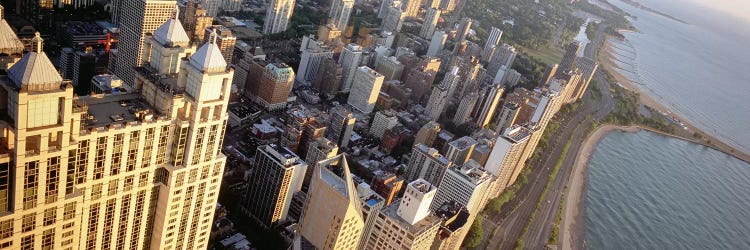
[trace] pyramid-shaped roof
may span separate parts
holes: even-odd
[[[4,18],[3,13],[4,9],[0,4],[0,53],[4,53],[9,54],[18,52],[20,54],[23,50],[24,46],[22,42],[18,38]]]
[[[216,39],[217,35],[215,29],[211,34],[209,41],[196,51],[196,52],[190,59],[190,63],[194,66],[204,71],[222,71],[226,70],[227,64],[222,54],[220,49],[216,43]]]
[[[182,43],[189,43],[190,39],[185,30],[183,26],[177,17],[178,13],[176,13],[174,17],[169,18],[166,22],[156,29],[154,34],[154,38],[159,42],[164,45],[170,45]]]
[[[61,83],[63,80],[61,76],[45,53],[41,49],[42,39],[37,31],[36,36],[32,42],[36,42],[36,50],[25,54],[22,59],[13,65],[8,71],[8,76],[15,86],[19,88],[23,85],[40,85]]]

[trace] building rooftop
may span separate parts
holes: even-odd
[[[164,45],[182,44],[186,44],[190,42],[190,39],[180,21],[174,16],[173,16],[160,26],[156,30],[153,37],[159,42]]]
[[[461,150],[465,150],[469,148],[478,144],[478,143],[474,138],[467,136],[465,136],[460,138],[449,143],[449,145],[450,145],[455,148]]]
[[[444,203],[435,211],[435,215],[445,221],[443,228],[444,228],[452,232],[454,232],[461,228],[465,226],[468,221],[469,215],[468,210],[464,207],[454,201],[449,201]]]
[[[79,98],[78,100],[84,102],[88,108],[88,114],[84,121],[87,128],[106,126],[112,124],[120,124],[137,121],[145,121],[152,120],[158,115],[151,107],[148,103],[141,99],[139,93],[132,93],[128,94],[121,94],[101,96],[92,96]]]
[[[512,142],[514,143],[518,143],[523,141],[529,138],[531,131],[525,127],[519,125],[515,125],[514,127],[507,129],[502,136],[508,139]]]
[[[401,203],[400,198],[399,200],[395,200],[392,204],[382,210],[381,209],[381,213],[387,216],[391,220],[398,224],[400,228],[402,228],[414,235],[418,235],[431,228],[441,223],[441,219],[434,214],[430,214],[424,218],[413,225],[404,220],[397,214],[398,208]]]

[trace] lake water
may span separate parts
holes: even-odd
[[[604,138],[593,154],[589,165],[585,206],[586,245],[588,249],[750,249],[750,165],[717,151],[698,145],[645,132],[635,134],[613,133]],[[635,16],[633,23],[640,32],[625,33],[626,41],[614,43],[616,58],[623,74],[639,84],[639,88],[687,119],[691,123],[746,152],[750,152],[750,78],[750,25],[692,2],[683,0],[638,0],[643,4],[681,19],[684,23],[637,9],[616,0],[609,1]]]
[[[588,185],[585,200],[586,249],[750,249],[750,209],[750,165],[718,151],[684,141],[665,137],[648,132],[632,133],[615,132],[606,136],[595,150],[588,168]]]

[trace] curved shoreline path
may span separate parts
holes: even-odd
[[[580,149],[579,153],[576,157],[572,172],[569,180],[567,184],[567,191],[565,195],[563,214],[562,221],[560,225],[560,244],[561,249],[583,249],[585,240],[584,229],[582,214],[584,208],[583,203],[583,196],[586,184],[586,172],[589,161],[593,152],[599,143],[605,136],[614,131],[635,132],[642,131],[637,127],[631,127],[612,125],[604,125],[595,130],[586,140]]]

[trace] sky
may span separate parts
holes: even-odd
[[[750,23],[750,0],[690,0],[698,3],[702,5],[734,16],[744,20]]]

